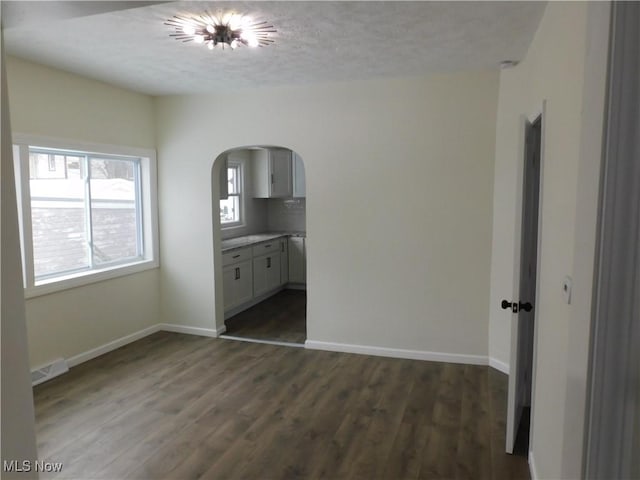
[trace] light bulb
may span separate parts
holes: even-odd
[[[206,31],[210,33],[215,33],[215,27],[213,25],[209,24],[206,27]]]
[[[246,39],[248,43],[248,46],[253,47],[258,47],[259,45],[259,44],[258,40],[255,35],[249,35]]]
[[[203,43],[204,41],[204,37],[201,35],[195,35],[194,38],[194,42],[197,43]]]
[[[192,25],[186,24],[188,25],[184,25],[182,29],[184,33],[188,35],[192,35],[195,34],[195,27]]]
[[[241,16],[235,14],[231,14],[228,20],[228,24],[231,29],[234,30],[238,29],[241,25],[241,21],[242,17],[239,17]]]
[[[233,50],[234,49],[238,46],[238,41],[235,39],[231,41],[230,46]]]
[[[209,50],[213,50],[214,49],[214,45],[213,41],[210,41],[208,44],[208,48]]]

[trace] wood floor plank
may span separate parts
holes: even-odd
[[[364,479],[483,479],[528,478],[527,458],[504,454],[504,418],[506,406],[506,377],[486,367],[416,361],[316,351],[160,332],[72,369],[70,373],[35,388],[37,436],[41,459],[64,462],[63,472],[41,478],[72,479]]]

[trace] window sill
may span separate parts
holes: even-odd
[[[241,228],[245,227],[245,224],[241,222],[237,222],[233,223],[221,224],[221,230],[229,230]]]
[[[58,277],[41,281],[39,284],[32,287],[25,288],[25,299],[33,298],[54,293],[61,291],[80,287],[107,280],[125,276],[153,269],[158,268],[159,264],[158,260],[143,260],[138,262],[110,267],[99,270],[86,271]]]

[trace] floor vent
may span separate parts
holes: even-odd
[[[47,365],[34,370],[31,372],[32,386],[37,385],[53,378],[67,372],[69,369],[66,360],[62,359],[58,359]]]

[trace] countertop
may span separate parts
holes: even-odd
[[[242,236],[223,240],[222,243],[222,251],[223,253],[263,242],[272,240],[283,237],[306,237],[306,232],[268,232],[270,233],[265,233]]]

